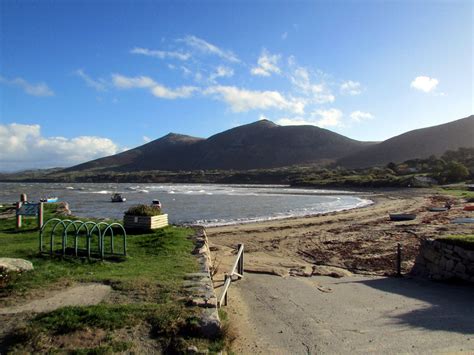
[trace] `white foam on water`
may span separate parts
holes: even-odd
[[[374,203],[372,200],[357,198],[355,199],[359,201],[355,204],[348,204],[330,207],[330,205],[338,204],[337,202],[321,203],[317,207],[297,209],[285,212],[264,216],[249,218],[225,219],[216,219],[198,220],[185,224],[193,225],[197,224],[206,227],[212,227],[260,222],[290,218],[314,216],[332,212],[336,212],[358,208],[369,206]]]

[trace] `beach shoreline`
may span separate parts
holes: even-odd
[[[263,273],[285,277],[290,275],[295,276],[328,275],[333,274],[348,275],[354,273],[376,275],[393,275],[396,271],[396,257],[397,243],[401,244],[403,252],[402,271],[410,272],[422,239],[437,237],[445,234],[468,233],[469,226],[450,224],[449,219],[461,217],[465,214],[460,200],[445,196],[432,189],[375,189],[361,193],[358,197],[371,199],[374,203],[363,207],[302,217],[293,217],[275,220],[206,228],[216,265],[219,265],[216,280],[229,270],[234,260],[235,247],[241,243],[245,245],[245,271],[250,272]],[[413,213],[418,216],[414,221],[392,222],[389,218],[389,213]],[[446,200],[454,200],[454,206],[450,211],[434,213],[427,211],[427,207],[443,205]]]

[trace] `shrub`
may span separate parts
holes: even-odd
[[[161,215],[162,213],[161,209],[157,207],[141,204],[142,205],[138,205],[130,207],[125,213],[125,215],[142,216],[154,216]]]

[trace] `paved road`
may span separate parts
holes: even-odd
[[[287,278],[247,273],[244,279],[232,285],[228,311],[241,336],[235,345],[235,352],[241,353],[310,354],[359,353],[420,353],[474,351],[474,286],[450,285],[418,280],[372,277],[351,277],[340,279],[325,277],[299,278]]]

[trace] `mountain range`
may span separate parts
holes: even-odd
[[[411,131],[381,142],[366,142],[354,140],[326,129],[313,126],[280,126],[268,120],[262,120],[221,132],[206,139],[172,133],[143,145],[118,154],[90,161],[64,170],[65,172],[78,171],[136,171],[159,170],[175,171],[206,170],[216,169],[223,170],[239,170],[264,169],[307,164],[326,165],[330,163],[349,168],[360,168],[385,165],[390,162],[398,163],[411,159],[426,158],[432,155],[440,155],[447,150],[454,150],[460,147],[474,147],[474,115],[444,124]]]

